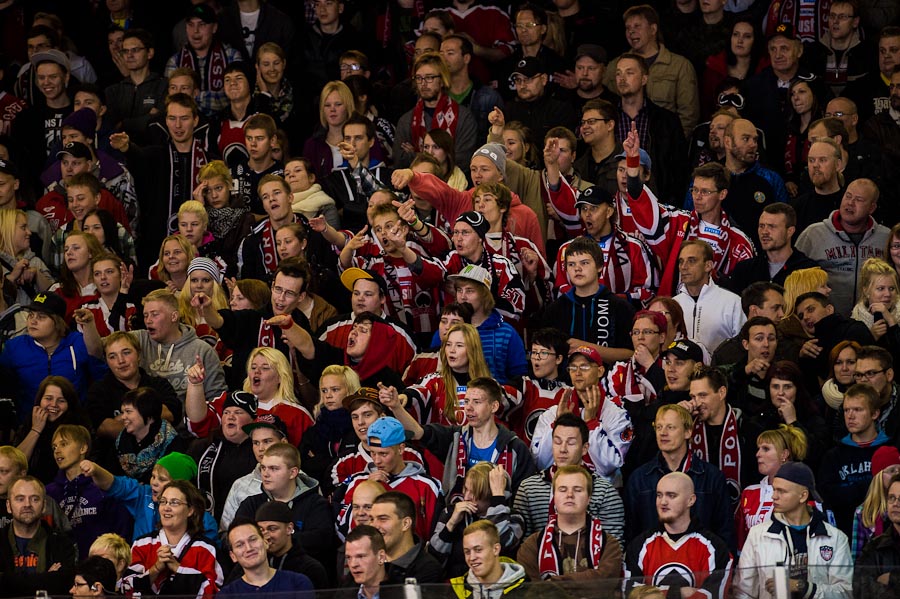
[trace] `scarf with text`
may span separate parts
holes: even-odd
[[[544,530],[540,543],[539,552],[540,577],[545,580],[563,574],[558,544],[555,540],[557,529],[557,518],[555,514],[550,516],[548,523]],[[599,563],[605,547],[603,530],[599,519],[588,517],[588,526],[589,533],[588,542],[588,557],[592,568]]]
[[[180,52],[176,61],[179,67],[190,68],[198,73],[201,83],[201,91],[222,91],[224,87],[224,71],[228,63],[224,47],[221,43],[216,42],[210,48],[201,69],[201,60],[190,46],[186,45]]]
[[[261,241],[260,246],[263,258],[263,266],[267,274],[271,274],[277,266],[279,261],[276,248],[275,233],[270,220],[266,219],[260,234]]]
[[[471,438],[471,429],[467,427],[458,436],[456,467],[456,472],[458,479],[464,479],[466,474],[468,459],[468,444],[470,441],[474,442]],[[499,464],[503,466],[504,470],[512,477],[513,473],[513,456],[508,447],[503,449],[495,451],[491,461],[495,464]]]
[[[737,415],[732,407],[728,406],[718,453],[718,462],[712,462],[707,440],[705,423],[698,418],[694,423],[690,449],[697,457],[718,466],[725,476],[729,489],[729,493],[733,503],[737,502],[742,488],[740,482],[741,453]]]
[[[454,138],[459,118],[459,104],[443,92],[436,105],[430,127],[426,126],[424,101],[419,99],[414,108],[411,123],[411,140],[416,152],[422,151],[425,137],[429,129],[437,128],[445,130]]]

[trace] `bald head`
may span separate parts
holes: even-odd
[[[754,124],[746,119],[739,118],[731,121],[726,128],[725,133],[726,165],[731,170],[736,172],[745,170],[754,164],[758,158],[758,148],[759,134]]]
[[[664,525],[667,531],[674,534],[678,534],[686,531],[690,525],[691,519],[691,509],[696,500],[692,479],[687,475],[681,472],[673,472],[661,478],[657,485],[656,505],[659,522]]]
[[[686,474],[682,472],[671,472],[661,478],[657,486],[658,490],[664,484],[686,494],[694,494],[694,484],[691,478]]]

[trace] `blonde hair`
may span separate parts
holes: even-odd
[[[188,281],[182,288],[178,295],[178,299],[179,311],[181,322],[190,326],[194,327],[198,324],[196,311],[191,304],[191,300],[193,296],[190,290],[190,275],[188,275]],[[223,289],[222,285],[213,279],[213,288],[211,300],[212,306],[216,311],[229,308],[228,300]],[[196,271],[197,272],[206,272],[201,270]]]
[[[17,468],[20,475],[26,473],[28,468],[28,459],[23,452],[14,446],[4,445],[0,447],[0,457],[4,457],[11,461]]]
[[[89,548],[89,555],[98,552],[106,552],[112,555],[116,562],[122,561],[125,569],[131,565],[132,557],[131,546],[124,538],[117,534],[113,533],[105,533],[96,538]]]
[[[25,218],[27,224],[27,217],[25,211],[14,209],[2,209],[0,212],[0,251],[11,256],[18,257],[13,245],[17,222],[20,215]]]
[[[280,441],[271,445],[265,450],[264,457],[277,457],[282,459],[289,468],[301,469],[301,455],[296,447],[285,441]]]
[[[296,405],[300,405],[295,394],[293,373],[287,359],[283,353],[276,349],[268,347],[256,347],[250,353],[246,363],[246,369],[249,373],[251,364],[257,356],[261,356],[268,361],[270,365],[277,373],[279,380],[280,397],[284,402]],[[243,390],[250,393],[251,385],[249,374],[243,384]]]
[[[655,599],[655,596],[659,596],[662,599],[666,598],[666,593],[658,587],[651,585],[643,585],[639,586],[635,586],[628,595],[626,599]]]
[[[321,125],[327,129],[328,125],[325,115],[325,103],[327,98],[331,93],[336,92],[340,97],[347,111],[347,115],[348,119],[355,111],[356,102],[351,91],[347,85],[341,81],[329,81],[323,88],[320,94],[319,107],[319,117]]]
[[[893,309],[897,303],[898,299],[898,291],[900,291],[900,283],[897,272],[892,265],[880,258],[869,258],[862,264],[859,277],[859,286],[863,291],[863,300],[864,306],[869,307],[869,301],[868,296],[877,278],[882,276],[886,276],[890,278],[895,288],[894,299],[889,309]]]
[[[463,334],[468,360],[468,373],[471,380],[482,377],[493,378],[485,360],[479,334],[476,328],[470,324],[460,323],[450,327],[445,340],[442,344],[439,353],[441,367],[439,371],[444,384],[445,392],[443,411],[445,418],[453,424],[457,424],[456,413],[459,407],[459,399],[456,392],[457,382],[448,363],[446,353],[446,341],[452,333],[459,332]]]
[[[800,269],[793,272],[786,278],[784,286],[785,290],[784,296],[785,300],[785,318],[794,314],[796,299],[801,295],[808,292],[815,291],[822,287],[828,283],[828,273],[819,267],[811,267],[813,268]]]
[[[492,493],[490,485],[490,473],[493,469],[494,463],[483,461],[476,464],[469,469],[465,476],[465,481],[476,500],[488,500],[492,497]],[[507,488],[510,484],[510,480],[507,474]]]
[[[226,183],[227,187],[231,188],[233,184],[233,181],[230,170],[223,160],[214,160],[201,167],[198,176],[198,181],[207,181],[216,178],[220,178]]]
[[[179,208],[177,214],[179,221],[185,213],[189,213],[196,214],[200,220],[204,230],[208,229],[209,219],[208,214],[203,204],[195,200],[189,200],[182,203]]]
[[[333,364],[323,369],[319,381],[319,388],[321,388],[322,381],[325,376],[336,376],[342,378],[347,391],[347,395],[355,393],[361,386],[361,382],[358,375],[353,369],[348,366]],[[320,394],[319,402],[314,406],[313,413],[313,417],[317,418],[321,411],[324,402]]]
[[[173,311],[178,311],[179,307],[179,303],[177,298],[174,293],[167,289],[156,289],[145,295],[142,301],[142,305],[145,306],[149,303],[154,301],[163,303]]]
[[[172,234],[164,238],[160,246],[158,258],[157,271],[158,278],[161,282],[165,283],[171,280],[171,276],[166,269],[164,265],[164,253],[166,244],[170,241],[176,241],[185,253],[187,257],[188,266],[191,260],[199,255],[197,250],[187,239],[180,235],[176,234]]]
[[[674,412],[679,418],[681,420],[685,430],[692,430],[693,424],[693,418],[688,410],[677,404],[666,404],[658,408],[655,417],[654,426],[666,412]]]
[[[790,453],[790,460],[795,461],[802,461],[807,457],[808,443],[806,435],[802,429],[781,423],[777,429],[765,430],[757,436],[757,446],[763,443],[768,443],[774,445],[779,452],[786,450]]]

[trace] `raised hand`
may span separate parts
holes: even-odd
[[[203,383],[205,379],[205,367],[198,353],[195,357],[195,362],[190,366],[186,372],[187,377],[189,384],[198,385]]]
[[[354,252],[362,248],[367,242],[367,233],[369,228],[366,224],[360,231],[348,240],[347,245],[344,247],[349,249]]]
[[[92,478],[94,475],[96,465],[93,461],[87,460],[82,460],[79,464],[79,468],[81,472],[85,477]]]
[[[40,434],[44,429],[49,418],[49,412],[44,408],[38,405],[33,407],[32,414],[32,421],[31,428]]]
[[[278,327],[283,328],[290,323],[294,323],[292,317],[288,314],[279,314],[281,315],[276,315],[269,319],[264,322],[271,327]]]
[[[582,418],[587,422],[597,418],[602,397],[602,392],[598,384],[586,388],[579,396],[583,404]]]
[[[391,177],[391,182],[394,188],[398,190],[405,189],[414,177],[415,173],[410,169],[399,169],[394,171]]]
[[[94,321],[94,315],[92,311],[88,309],[84,308],[77,308],[73,313],[73,318],[76,323],[83,326],[87,325]]]
[[[415,202],[412,198],[404,202],[396,201],[397,200],[392,201],[392,205],[396,208],[401,219],[408,223],[415,223],[418,217],[415,208]]]
[[[543,151],[545,166],[550,166],[552,165],[558,168],[558,164],[560,152],[559,147],[559,142],[558,138],[548,138]]]
[[[198,292],[198,293],[191,297],[190,304],[196,311],[197,313],[202,315],[211,304],[211,298],[202,292]]]
[[[392,411],[402,406],[401,402],[400,402],[398,390],[393,386],[386,386],[380,382],[378,384],[378,392],[379,400],[384,406]]]
[[[540,263],[540,259],[536,252],[535,252],[529,248],[523,248],[520,254],[522,264],[529,279],[534,279],[537,275]]]
[[[488,120],[491,126],[497,133],[502,132],[502,130],[505,126],[505,116],[502,110],[499,107],[495,106],[488,116]],[[495,130],[499,129],[499,131]]]
[[[130,139],[127,133],[122,132],[120,133],[114,133],[110,135],[109,142],[112,148],[124,153],[127,152],[130,146]]]
[[[127,293],[134,279],[134,265],[132,264],[127,265],[123,262],[120,267],[120,293]]]
[[[195,187],[192,193],[193,199],[205,205],[206,203],[206,196],[208,188],[208,180],[203,180]]]
[[[633,121],[631,129],[622,143],[624,149],[627,157],[640,157],[640,140],[636,125]]]
[[[568,413],[572,413],[573,409],[573,391],[570,387],[563,392],[563,393],[558,404],[557,417],[563,414]]]

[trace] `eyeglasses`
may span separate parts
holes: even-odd
[[[528,358],[536,357],[542,359],[546,359],[552,356],[558,355],[554,352],[550,352],[545,350],[540,351],[531,351],[527,352]]]
[[[515,30],[522,30],[533,29],[540,25],[539,23],[533,22],[526,22],[522,23],[515,23]]]
[[[416,84],[420,84],[424,83],[431,84],[441,76],[437,74],[430,74],[432,75],[415,76],[414,80]]]
[[[588,372],[597,365],[590,364],[583,364],[579,366],[575,365],[571,365],[567,366],[567,372],[574,373],[580,371],[584,373]]]
[[[362,70],[361,66],[357,64],[343,64],[339,66],[341,72],[351,72],[358,71]]]
[[[714,194],[719,193],[719,190],[715,189],[703,189],[696,187],[691,187],[690,191],[693,196],[698,196],[704,198],[706,198]]]
[[[661,333],[658,330],[642,329],[640,330],[633,330],[629,332],[632,337],[644,336],[657,335]]]
[[[90,588],[91,584],[86,582],[80,582],[76,580],[77,581],[73,581],[73,586],[76,587],[86,586]]]
[[[829,20],[834,20],[840,22],[848,20],[855,18],[855,15],[844,14],[830,13],[827,15]]]
[[[136,47],[132,48],[124,48],[122,49],[122,53],[126,55],[134,55],[146,49],[145,47]]]
[[[289,299],[295,299],[299,298],[299,293],[295,291],[291,290],[285,289],[279,286],[272,286],[272,294],[278,296],[283,296]]]
[[[517,86],[525,83],[531,81],[540,76],[540,74],[531,77],[527,77],[520,75],[514,75],[509,78],[510,82]]]
[[[868,380],[873,378],[879,374],[884,373],[886,369],[880,369],[878,370],[870,370],[863,372],[857,372],[853,374],[854,380]]]
[[[589,119],[584,119],[580,121],[580,126],[593,126],[599,122],[604,122],[611,121],[614,119],[602,118],[587,118]]]
[[[890,250],[900,250],[900,243],[892,243],[889,247]]]
[[[900,504],[900,496],[890,495],[888,495],[886,500],[888,504]]]
[[[188,505],[187,501],[175,499],[168,500],[164,498],[160,498],[158,502],[159,507],[170,506],[175,508]]]
[[[838,118],[846,116],[851,116],[856,113],[840,111],[836,111],[834,112],[827,112],[823,115],[826,117],[833,117]]]

